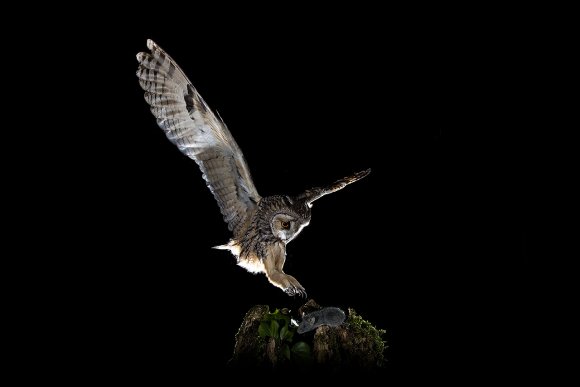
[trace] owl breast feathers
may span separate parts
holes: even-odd
[[[297,196],[278,195],[262,198],[258,193],[251,178],[250,171],[240,149],[224,122],[213,113],[177,64],[153,40],[147,40],[147,46],[150,52],[141,52],[136,56],[139,63],[137,74],[140,85],[145,92],[145,99],[157,121],[158,126],[163,130],[170,141],[183,153],[197,163],[209,188],[217,202],[224,219],[233,235],[229,243],[216,248],[231,250],[239,265],[254,273],[264,272],[271,283],[291,295],[306,295],[304,288],[296,279],[283,271],[286,255],[286,244],[293,240],[310,222],[312,203],[323,196],[337,191],[369,174],[369,169],[339,180],[327,187],[310,189]]]

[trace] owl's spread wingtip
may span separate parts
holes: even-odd
[[[156,46],[157,48],[157,44],[151,39],[147,39],[147,47],[151,50],[153,50]]]
[[[369,168],[367,169],[357,173],[356,176],[359,179],[361,179],[367,176],[371,173],[371,168]]]

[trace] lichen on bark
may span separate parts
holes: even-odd
[[[384,355],[385,343],[382,339],[385,330],[375,328],[372,324],[365,320],[351,308],[349,308],[347,321],[341,326],[334,328],[326,326],[319,327],[316,331],[313,341],[313,351],[315,358],[317,364],[324,364],[333,368],[341,367],[370,369],[383,366],[385,361]]]

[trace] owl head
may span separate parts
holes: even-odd
[[[273,214],[270,223],[271,230],[275,237],[276,237],[287,243],[294,239],[301,232],[303,228],[309,225],[310,219],[310,211],[294,211],[289,208]]]

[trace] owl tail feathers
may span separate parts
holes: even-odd
[[[233,254],[237,256],[239,255],[240,251],[240,247],[235,240],[230,240],[227,244],[215,246],[212,248],[222,250],[228,250]]]

